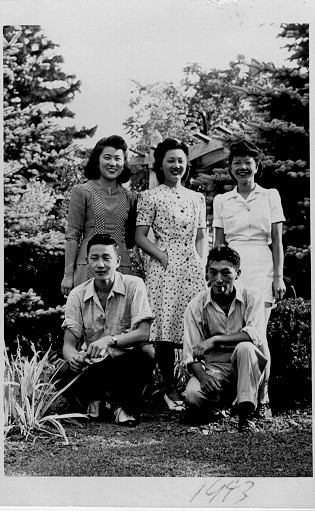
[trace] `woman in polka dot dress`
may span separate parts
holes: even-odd
[[[164,398],[170,410],[182,410],[183,402],[177,389],[174,377],[175,348],[181,348],[183,340],[183,315],[188,302],[199,292],[205,288],[205,268],[207,253],[205,200],[203,195],[188,189],[183,186],[181,181],[187,177],[188,147],[183,143],[175,139],[168,138],[159,144],[154,153],[155,162],[154,169],[160,185],[155,188],[141,193],[139,199],[137,213],[136,242],[150,257],[146,278],[146,282],[150,303],[156,318],[151,327],[151,340],[155,343],[157,360],[165,386]],[[148,234],[151,226],[155,236],[155,244],[148,238]]]
[[[90,278],[86,261],[86,249],[88,241],[95,233],[106,233],[112,235],[119,243],[121,259],[120,269],[121,273],[131,273],[131,263],[127,249],[132,247],[134,243],[136,208],[136,193],[125,189],[120,185],[130,180],[130,170],[127,166],[127,145],[122,137],[114,135],[109,137],[100,139],[94,148],[85,169],[85,177],[89,180],[85,183],[74,186],[71,193],[68,218],[68,225],[66,231],[65,274],[61,284],[61,292],[67,297],[71,289]]]

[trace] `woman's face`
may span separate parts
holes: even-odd
[[[165,178],[164,183],[168,186],[175,186],[182,178],[186,171],[187,165],[187,159],[186,155],[182,149],[173,149],[167,151],[164,156],[162,163],[162,169],[164,173]]]
[[[110,181],[116,180],[122,172],[124,167],[125,159],[124,154],[122,149],[117,149],[113,147],[109,146],[105,146],[102,151],[99,157],[99,161],[100,177]]]
[[[231,173],[238,183],[245,183],[254,180],[254,177],[257,172],[257,166],[255,161],[253,157],[249,156],[234,156],[231,165],[230,169]]]

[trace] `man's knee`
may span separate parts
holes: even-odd
[[[205,394],[201,391],[200,384],[196,377],[192,377],[189,381],[186,387],[184,394],[186,403],[190,406],[196,406],[200,407],[201,406],[205,403],[206,399],[206,398]]]
[[[238,343],[234,351],[236,355],[242,355],[246,354],[255,353],[255,347],[253,343],[249,341],[245,341]]]
[[[245,341],[238,344],[235,349],[232,356],[232,364],[244,362],[248,361],[252,365],[258,364],[260,371],[263,371],[266,365],[267,359],[260,349],[255,346],[251,341]]]

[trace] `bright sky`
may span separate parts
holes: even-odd
[[[240,54],[262,61],[271,61],[278,66],[286,64],[287,51],[281,48],[287,41],[277,37],[281,22],[307,22],[311,11],[309,0],[109,0],[57,0],[51,1],[1,0],[0,8],[6,5],[4,12],[5,24],[40,24],[48,38],[60,45],[59,52],[65,59],[64,70],[76,76],[82,83],[81,92],[69,106],[76,113],[75,124],[89,127],[99,124],[96,136],[89,145],[93,145],[100,137],[115,133],[125,135],[122,124],[129,114],[128,104],[130,97],[131,79],[145,84],[161,81],[172,81],[177,84],[182,76],[182,70],[189,62],[197,62],[206,70],[213,68],[223,69]]]

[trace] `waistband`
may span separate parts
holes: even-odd
[[[245,246],[243,245],[250,246],[268,246],[268,244],[267,240],[238,240],[234,241],[230,241],[229,243],[229,246]]]

